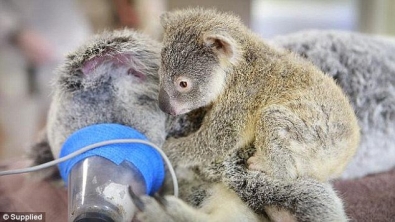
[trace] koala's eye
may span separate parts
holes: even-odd
[[[190,79],[189,79],[185,77],[178,77],[175,82],[176,83],[174,83],[178,91],[183,93],[185,92],[189,92],[191,90],[192,86]]]

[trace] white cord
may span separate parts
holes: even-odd
[[[154,144],[150,142],[144,140],[134,139],[114,139],[116,140],[111,140],[100,142],[86,146],[78,150],[63,157],[46,163],[31,167],[27,168],[12,170],[4,171],[0,171],[0,176],[15,174],[26,173],[35,171],[50,167],[58,164],[67,160],[75,157],[82,153],[95,148],[107,145],[115,144],[134,143],[138,143],[148,145],[152,147],[158,151],[168,166],[173,182],[174,196],[178,197],[179,193],[177,178],[173,167],[170,161],[164,152],[158,147]]]

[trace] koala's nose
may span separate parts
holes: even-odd
[[[170,103],[170,98],[166,91],[162,88],[160,88],[159,95],[159,108],[164,112],[171,115],[175,115],[176,114],[172,107]]]

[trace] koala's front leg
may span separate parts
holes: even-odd
[[[224,172],[222,181],[233,190],[234,190],[241,199],[255,212],[260,215],[268,215],[272,220],[277,221],[273,218],[278,218],[275,211],[268,212],[268,209],[280,209],[280,214],[282,210],[288,211],[297,221],[320,222],[343,222],[347,221],[347,217],[344,211],[342,202],[329,183],[322,183],[312,179],[304,178],[299,178],[292,181],[286,181],[273,178],[260,171],[253,171],[247,170],[245,159],[241,157],[246,151],[240,150],[239,152],[235,152],[226,158],[224,162]]]
[[[222,184],[215,185],[209,190],[210,196],[204,200],[200,208],[193,208],[181,200],[173,196],[159,197],[152,197],[146,196],[140,197],[133,196],[134,201],[139,210],[136,216],[137,219],[142,222],[172,221],[179,222],[220,222],[224,221],[233,222],[242,222],[247,221],[252,222],[267,221],[267,219],[256,214],[231,190]]]
[[[194,159],[193,153],[196,153],[197,148],[196,147],[197,142],[199,142],[199,139],[194,137],[193,134],[192,134],[187,137],[177,138],[178,139],[172,138],[167,139],[162,147],[163,150],[175,166],[176,165],[182,164]]]
[[[197,131],[185,137],[177,138],[178,139],[172,138],[167,139],[165,143],[162,147],[164,151],[175,164],[196,165],[200,165],[203,163],[209,163],[214,161],[220,158],[222,159],[229,146],[236,143],[237,137],[232,134],[233,133],[224,132],[224,130],[215,129],[216,126],[210,125],[209,126],[203,127]]]

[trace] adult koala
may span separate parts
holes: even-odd
[[[47,123],[46,132],[41,141],[34,146],[32,153],[35,164],[43,163],[58,157],[63,143],[70,134],[79,129],[93,124],[104,123],[116,123],[133,127],[147,137],[149,141],[161,147],[166,135],[165,129],[166,115],[161,112],[157,104],[158,86],[158,69],[160,44],[144,35],[126,29],[121,31],[108,32],[95,36],[86,44],[67,56],[65,64],[58,70],[54,86],[54,92]],[[57,173],[56,168],[52,168],[47,174]]]

